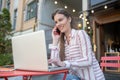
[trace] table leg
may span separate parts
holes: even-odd
[[[29,80],[32,80],[32,76],[31,77],[30,75]]]
[[[32,76],[23,76],[23,80],[32,80]]]
[[[65,72],[64,75],[63,80],[66,80],[67,74],[67,72]]]
[[[4,80],[8,80],[8,78],[6,77],[4,77]]]
[[[23,76],[23,80],[28,80],[28,76]]]

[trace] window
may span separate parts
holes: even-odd
[[[36,16],[37,14],[36,13],[37,9],[36,8],[37,6],[37,2],[34,1],[32,2],[29,4],[28,3],[27,10],[27,18],[26,19],[28,20]]]
[[[91,7],[92,6],[93,6],[97,4],[103,3],[104,2],[108,0],[90,0]]]
[[[6,7],[9,11],[10,7],[10,0],[7,0],[7,4]]]
[[[17,17],[17,9],[15,9],[14,12],[13,24],[13,30],[15,30]]]

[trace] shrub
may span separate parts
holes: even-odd
[[[13,64],[13,57],[11,53],[6,53],[8,54],[0,54],[0,66],[6,65],[10,65]]]

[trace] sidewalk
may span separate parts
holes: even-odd
[[[22,80],[22,77],[20,76],[16,77],[9,77],[8,80]],[[5,80],[2,78],[0,78],[0,80]]]
[[[120,73],[114,74],[116,73],[110,73],[106,72],[104,73],[106,80],[120,80]]]

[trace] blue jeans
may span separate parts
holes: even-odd
[[[51,76],[51,80],[62,80],[64,75],[65,74],[59,74]],[[80,78],[76,76],[71,74],[67,74],[66,80],[80,80]]]

